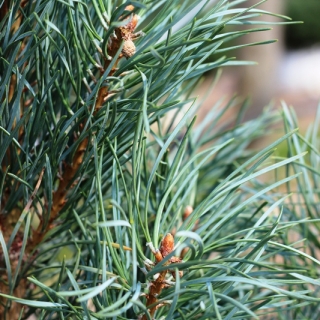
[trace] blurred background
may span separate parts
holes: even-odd
[[[257,8],[291,17],[293,21],[300,21],[304,23],[284,25],[273,25],[271,31],[252,33],[239,40],[241,42],[253,42],[274,39],[278,39],[276,43],[265,45],[248,47],[228,54],[242,60],[252,60],[257,62],[257,66],[252,66],[225,68],[215,90],[206,101],[203,110],[200,114],[205,114],[205,110],[212,107],[213,103],[223,96],[228,100],[236,92],[243,97],[251,97],[251,106],[247,117],[252,118],[258,115],[266,105],[272,104],[276,107],[280,107],[280,101],[284,100],[288,105],[294,107],[299,118],[301,129],[305,128],[314,118],[317,107],[320,101],[320,0],[269,0]],[[208,77],[201,90],[206,91],[212,81],[213,74]],[[269,21],[282,21],[278,18],[263,16],[258,20]],[[257,0],[249,0],[246,4],[254,5],[260,1]]]

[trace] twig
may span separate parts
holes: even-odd
[[[40,243],[45,235],[53,226],[54,221],[56,220],[60,212],[67,202],[68,186],[71,188],[75,186],[70,186],[71,182],[75,177],[83,161],[84,155],[89,143],[89,139],[85,138],[79,145],[74,155],[72,163],[67,165],[66,166],[61,178],[58,188],[53,195],[50,217],[47,225],[43,226],[41,222],[34,233],[31,241],[29,244],[30,252],[36,244]],[[108,49],[108,53],[114,56],[119,49],[123,40],[126,41],[133,39],[136,34],[133,33],[136,27],[138,19],[134,13],[127,25],[115,29],[115,32],[119,37],[112,37]],[[108,97],[114,94],[107,86],[103,86],[99,89],[93,114],[96,114],[101,109]],[[125,53],[121,54],[108,75],[112,76],[116,69],[117,62],[123,57],[129,57]],[[105,64],[103,69],[101,71],[101,75],[107,69],[110,63],[109,59],[105,59]],[[134,7],[129,5],[126,10],[132,11]],[[85,128],[85,122],[80,127]]]
[[[149,288],[149,292],[147,295],[146,307],[152,306],[149,309],[149,314],[153,317],[157,309],[164,305],[162,304],[157,304],[158,300],[157,296],[158,297],[161,293],[164,288],[168,286],[166,282],[166,276],[169,270],[165,270],[160,272],[154,280],[150,283]],[[162,260],[174,250],[174,239],[171,233],[169,233],[161,240],[161,245],[159,250],[156,250],[151,243],[148,244],[151,250],[154,255],[156,260],[156,264],[160,263]],[[181,259],[177,257],[172,257],[164,264],[169,265],[172,263],[177,263],[181,262]],[[142,320],[148,320],[147,315],[146,314],[142,316]],[[182,273],[179,274],[182,275]]]

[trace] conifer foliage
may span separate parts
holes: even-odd
[[[31,316],[40,319],[242,319],[281,313],[294,318],[304,314],[313,315],[319,304],[318,224],[316,206],[317,194],[311,196],[318,174],[310,161],[317,166],[319,154],[316,123],[310,130],[311,134],[304,138],[297,133],[294,114],[284,106],[283,118],[286,133],[264,150],[250,150],[250,144],[263,135],[278,116],[269,110],[256,119],[246,122],[241,121],[247,104],[235,99],[214,105],[203,122],[195,126],[195,115],[202,102],[195,99],[198,85],[204,73],[222,67],[251,63],[234,59],[231,52],[239,46],[267,44],[274,41],[236,45],[232,40],[252,32],[268,31],[263,16],[274,14],[258,9],[261,2],[248,8],[245,0],[190,1],[144,0],[139,1],[3,0],[0,4],[0,260],[0,319],[23,319]],[[288,146],[288,158],[274,157],[275,148],[285,142]],[[300,201],[288,200],[287,190],[296,195]],[[235,116],[230,122],[224,114],[231,110]],[[307,149],[311,149],[310,158],[303,160]],[[280,23],[285,23],[288,17],[278,16]]]

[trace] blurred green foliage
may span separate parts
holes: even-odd
[[[287,47],[292,48],[299,48],[309,46],[317,43],[320,44],[320,21],[319,17],[320,13],[320,0],[287,0],[286,3],[287,3],[286,14],[291,17],[293,21],[303,21],[303,24],[298,24],[286,25],[286,41]]]

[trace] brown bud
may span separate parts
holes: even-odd
[[[192,206],[188,205],[188,207],[187,205],[184,211],[183,218],[183,220],[185,220],[190,216],[193,211],[193,210]]]
[[[123,44],[122,51],[122,53],[127,59],[133,56],[136,52],[136,47],[133,42],[132,40],[125,40]]]
[[[163,257],[160,251],[158,249],[154,254],[154,255],[156,259],[157,264],[158,262],[162,261]]]
[[[126,27],[127,28],[132,32],[134,31],[138,23],[139,17],[139,16],[133,13],[130,18],[130,20]],[[128,6],[126,6],[125,10],[128,11],[132,11],[134,10],[134,6],[130,5]]]
[[[168,233],[163,239],[161,242],[160,251],[163,257],[165,257],[173,251],[174,247],[174,239],[171,233]]]
[[[128,24],[127,26],[130,31],[133,32],[134,32],[135,28],[136,28],[140,17],[138,15],[134,14],[132,17],[132,18]]]
[[[122,50],[122,54],[127,58],[129,58],[135,54],[136,50],[136,49],[135,45],[132,40],[125,40],[123,46]]]
[[[125,7],[125,10],[128,11],[133,11],[134,7],[133,5],[129,5]]]

